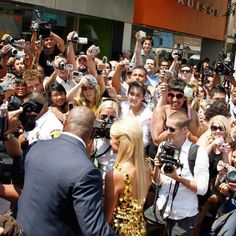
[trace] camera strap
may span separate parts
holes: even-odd
[[[170,209],[170,213],[171,213],[174,200],[176,196],[179,186],[179,182],[176,181],[175,184],[172,197],[171,205]],[[170,191],[172,186],[172,180],[171,182],[168,193],[166,200],[163,206],[163,207],[160,212],[162,216],[164,215],[167,205],[167,204],[169,200]],[[169,215],[166,217],[164,218],[167,219],[168,219]]]

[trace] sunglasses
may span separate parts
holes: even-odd
[[[172,98],[172,100],[175,96],[176,98],[177,99],[181,99],[185,96],[181,93],[176,94],[172,93],[168,93],[168,97]]]
[[[181,73],[190,73],[192,71],[190,70],[180,70]]]
[[[109,116],[105,114],[101,114],[100,117],[102,120],[108,119],[112,120],[116,119],[116,116],[110,115],[112,116]]]
[[[220,131],[224,131],[223,127],[219,126],[212,125],[210,128],[211,128],[211,131],[215,131],[219,130]]]
[[[177,129],[169,126],[165,126],[164,129],[167,130],[168,130],[172,133],[174,133]]]

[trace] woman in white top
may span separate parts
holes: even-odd
[[[144,147],[148,147],[147,146],[150,142],[150,124],[152,113],[151,109],[150,109],[144,101],[144,99],[146,92],[146,86],[142,83],[139,81],[134,81],[129,85],[128,94],[128,101],[121,102],[121,107],[120,118],[122,118],[128,116],[132,116],[137,117],[142,127],[143,131],[143,137]]]

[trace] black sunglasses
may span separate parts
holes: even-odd
[[[219,126],[212,125],[210,128],[211,128],[211,131],[215,131],[219,130],[220,131],[224,131],[223,127]]]
[[[174,133],[177,129],[169,126],[165,126],[164,129],[167,130],[168,130],[172,133]]]
[[[109,116],[105,114],[101,114],[100,117],[102,120],[109,119],[113,120],[116,119],[116,116],[110,115],[112,116]]]
[[[177,99],[181,99],[185,96],[181,93],[176,94],[172,93],[168,93],[168,97],[172,98],[172,100],[175,96]]]
[[[181,73],[190,73],[192,71],[190,70],[180,70]]]

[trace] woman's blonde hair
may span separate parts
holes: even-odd
[[[95,116],[96,114],[96,118],[99,118],[99,116],[103,110],[107,109],[111,109],[114,110],[117,116],[119,115],[119,107],[118,102],[117,102],[113,100],[106,100],[101,103],[96,111]]]
[[[140,123],[137,118],[133,117],[129,117],[115,121],[111,128],[110,132],[110,136],[115,139],[119,141],[119,147],[116,160],[116,164],[123,163],[130,161],[133,162],[136,170],[136,174],[138,194],[138,200],[140,204],[144,204],[144,201],[146,197],[148,188],[146,180],[147,173],[147,166],[145,162],[144,154],[143,133]]]
[[[217,115],[213,117],[209,120],[208,124],[208,128],[207,133],[208,139],[210,143],[213,141],[212,137],[211,133],[212,134],[211,128],[212,124],[217,123],[224,129],[225,135],[226,135],[224,139],[225,139],[225,142],[230,143],[231,141],[231,126],[230,122],[225,116],[221,115]]]
[[[81,105],[85,106],[90,107],[91,102],[86,99],[83,94],[83,89],[84,88],[80,87],[77,94],[77,99],[81,104]],[[98,107],[100,104],[101,100],[100,89],[99,85],[95,85],[93,88],[95,92],[95,100],[93,104],[91,105]]]

